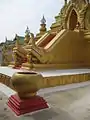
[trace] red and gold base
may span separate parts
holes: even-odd
[[[8,105],[17,116],[27,113],[34,112],[38,110],[41,110],[49,107],[47,103],[43,98],[44,97],[36,96],[32,97],[28,99],[20,99],[20,97],[16,94],[17,95],[12,95],[9,99],[7,105],[8,103]]]

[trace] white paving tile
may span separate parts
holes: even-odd
[[[46,70],[42,71],[36,71],[40,73],[41,73],[43,77],[57,76],[64,75],[71,75],[72,73],[72,75],[76,74],[89,73],[90,73],[90,69],[67,69],[63,70],[50,70],[44,71]],[[0,67],[0,73],[7,75],[11,77],[15,72],[26,71],[28,70],[20,69],[14,69],[10,67]]]
[[[0,91],[1,91],[8,97],[9,97],[17,92],[15,92],[15,91],[5,85],[1,83],[0,84]]]

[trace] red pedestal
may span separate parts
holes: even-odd
[[[13,111],[15,112],[17,116],[27,113],[34,112],[38,110],[39,110],[43,109],[48,108],[47,102],[41,97],[39,96],[35,96],[28,99],[20,99],[18,95],[16,94],[17,95],[12,95],[9,99],[8,101],[8,105],[12,110]]]

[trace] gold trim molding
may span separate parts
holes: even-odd
[[[70,84],[75,83],[85,82],[90,80],[90,73],[84,73],[82,74],[67,75],[55,76],[45,77],[44,76],[43,82],[43,86],[41,86],[41,90],[43,88],[56,87],[57,86]],[[4,84],[12,89],[13,89],[13,88],[11,84],[11,80],[10,82],[11,77],[8,76],[3,74],[0,74],[0,82]]]

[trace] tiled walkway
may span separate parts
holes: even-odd
[[[45,94],[43,91],[42,97],[43,95],[44,99],[46,99],[50,106],[50,108],[42,111],[39,111],[33,114],[27,114],[19,117],[15,116],[15,114],[8,108],[6,104],[8,97],[1,92],[0,93],[0,98],[2,97],[2,100],[0,99],[0,120],[13,120],[11,119],[16,120],[90,120],[90,87],[90,83],[88,83],[89,85],[85,85],[85,83],[82,84],[86,86],[84,86],[80,87],[80,86],[77,88],[69,89],[65,91],[59,91],[59,89],[56,93],[55,91],[51,93],[48,89],[49,94]],[[2,88],[0,84],[0,92]],[[75,84],[74,88],[76,86]],[[4,88],[3,91],[5,90]],[[3,87],[5,87],[4,85]]]
[[[15,116],[15,114],[10,110],[6,104],[6,103],[8,99],[11,95],[17,93],[4,85],[0,83],[0,120],[36,120],[90,120],[90,81],[87,82],[79,83],[68,85],[56,87],[52,88],[42,89],[38,91],[38,94],[44,97],[44,99],[46,99],[50,106],[50,108],[42,111],[39,111],[33,114],[27,114],[19,117]],[[37,71],[40,72],[44,77],[48,76],[51,76],[67,74],[75,74],[86,73],[90,73],[90,69],[72,69],[70,70],[63,70],[41,71]],[[0,73],[1,73],[12,76],[15,72],[20,71],[22,70],[19,70],[6,67],[0,67]]]

